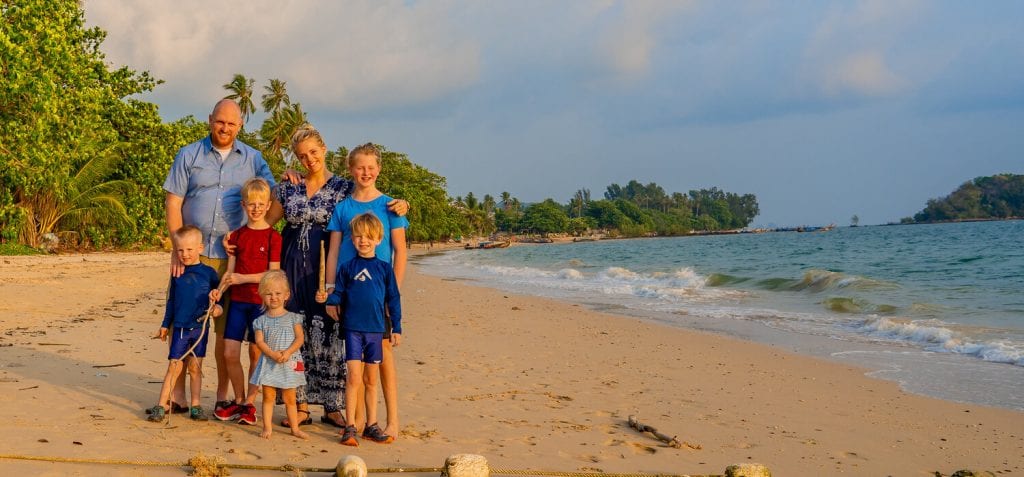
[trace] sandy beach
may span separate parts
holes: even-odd
[[[1024,475],[1024,413],[944,401],[905,393],[895,383],[864,377],[864,370],[725,337],[681,330],[548,300],[519,296],[418,273],[413,264],[403,289],[405,340],[397,351],[402,421],[400,438],[390,446],[366,442],[354,449],[339,445],[336,429],[319,423],[320,409],[314,409],[309,441],[297,441],[280,427],[269,441],[258,438],[259,428],[214,421],[199,423],[175,414],[166,425],[147,422],[142,411],[155,403],[166,364],[166,345],[151,338],[160,325],[167,275],[167,254],[152,252],[19,257],[0,257],[0,387],[8,403],[0,409],[0,455],[181,462],[201,451],[237,463],[333,467],[342,455],[357,454],[371,467],[440,467],[448,454],[473,453],[485,456],[494,468],[576,472],[719,474],[731,463],[764,463],[778,476],[834,475],[917,476],[948,475],[959,469],[981,469],[1008,475]],[[56,463],[1,459],[0,467],[15,475],[186,475],[188,468]],[[629,415],[690,445],[674,449],[627,426]],[[215,379],[212,356],[205,363],[203,406],[213,406]],[[269,472],[234,470],[233,475],[265,475]]]

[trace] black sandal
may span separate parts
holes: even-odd
[[[331,425],[335,427],[344,429],[347,425],[343,416],[341,423],[332,418],[325,414],[320,418],[321,422],[327,424]]]
[[[304,419],[299,421],[298,424],[299,426],[310,425],[313,423],[310,413],[311,412],[307,410],[303,410],[299,409],[301,410],[297,410],[297,413],[304,413],[307,417]],[[291,427],[287,417],[280,421],[280,426],[289,428]]]
[[[188,413],[190,409],[189,406],[183,406],[175,402],[171,402],[170,409],[170,414],[175,414]],[[149,408],[144,411],[147,415],[152,413],[152,408]]]

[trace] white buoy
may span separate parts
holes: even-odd
[[[471,454],[455,454],[446,458],[444,469],[442,473],[442,477],[490,477],[490,469],[486,459],[483,456]]]
[[[340,459],[336,468],[336,477],[367,477],[368,473],[366,464],[360,457],[352,455],[348,455]]]

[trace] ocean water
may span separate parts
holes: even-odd
[[[718,236],[660,238],[532,245],[486,250],[455,250],[418,259],[421,272],[470,280],[485,286],[583,304],[600,310],[636,316],[668,325],[721,333],[867,367],[870,375],[899,382],[908,391],[951,400],[1024,410],[1024,221],[1008,221],[902,226],[841,228],[828,232],[804,233],[788,232]]]

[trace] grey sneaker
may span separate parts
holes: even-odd
[[[200,406],[191,406],[189,412],[191,420],[202,421],[208,421],[209,418],[204,409]]]
[[[157,405],[147,410],[147,420],[153,422],[162,422],[165,417],[166,411],[161,405]]]

